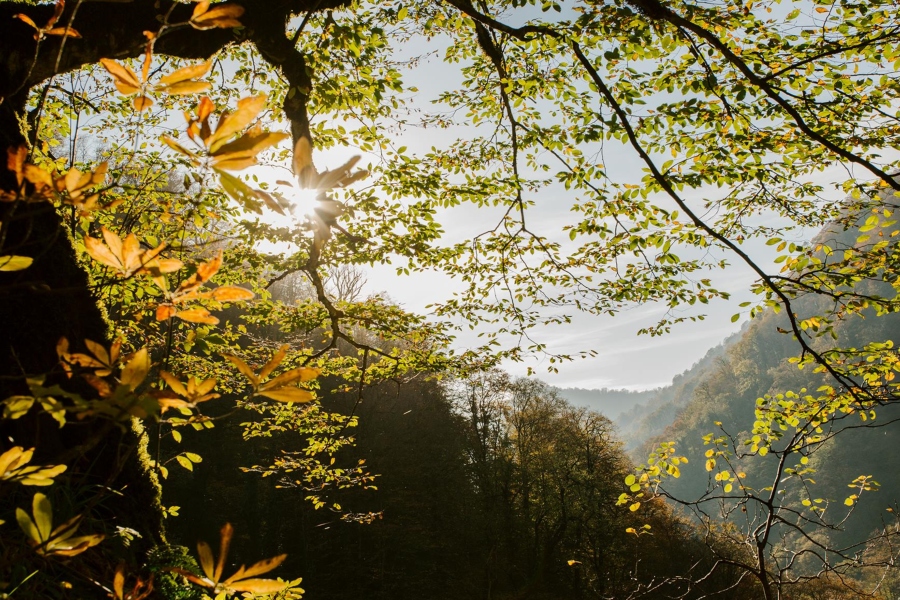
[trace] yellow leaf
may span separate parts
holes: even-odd
[[[312,159],[312,148],[309,139],[304,136],[297,141],[294,148],[293,157],[293,173],[296,177],[300,177],[307,168],[311,168],[315,170]]]
[[[119,270],[122,266],[120,262],[110,250],[110,249],[97,239],[87,236],[84,240],[86,252],[93,258],[99,262],[105,265]]]
[[[641,503],[639,502],[635,502],[629,506],[629,511],[633,512],[637,511],[640,507]]]
[[[239,592],[248,592],[254,594],[269,594],[276,593],[283,590],[288,584],[284,582],[280,582],[276,580],[262,579],[248,579],[228,586]]]
[[[243,374],[251,381],[254,386],[258,385],[259,381],[252,369],[243,360],[236,356],[226,354],[222,356],[234,364],[242,374]]]
[[[264,365],[259,374],[259,379],[262,380],[266,378],[284,359],[289,348],[289,344],[283,344],[268,362]]]
[[[281,388],[266,390],[260,390],[257,394],[280,402],[303,403],[308,402],[315,399],[315,394],[310,391],[295,387],[283,387]]]
[[[242,565],[238,571],[223,582],[228,586],[232,583],[266,573],[278,567],[286,558],[288,554],[283,554],[257,562],[247,569]]]
[[[160,373],[161,378],[168,384],[171,389],[181,396],[187,396],[188,392],[182,383],[173,375],[167,371],[161,370]]]
[[[211,88],[211,84],[207,82],[197,81],[184,81],[168,85],[155,87],[156,91],[172,95],[187,95],[206,91]]]
[[[171,148],[177,152],[186,156],[190,158],[193,163],[199,164],[198,156],[193,152],[187,149],[172,138],[168,136],[163,136],[162,141]]]
[[[220,552],[213,579],[218,582],[221,578],[233,533],[233,528],[230,523],[226,523],[220,531]]]
[[[288,371],[279,375],[261,386],[262,390],[277,388],[297,381],[304,382],[312,380],[319,376],[321,370],[308,367],[300,367]]]
[[[277,144],[290,136],[288,134],[282,133],[263,131],[255,127],[239,138],[218,148],[212,155],[224,159],[231,154],[241,156],[257,154],[266,148]]]
[[[52,530],[52,506],[50,502],[44,494],[36,493],[33,499],[33,509],[34,521],[40,536],[40,542],[46,541],[50,537]]]
[[[212,551],[209,545],[205,542],[198,542],[198,552],[200,559],[200,566],[207,577],[217,583],[219,580],[214,578],[214,561]]]
[[[230,155],[228,156],[220,157],[214,161],[214,164],[217,169],[232,171],[242,170],[255,165],[259,162],[255,156],[238,156]]]
[[[816,7],[816,12],[820,13],[824,13],[828,12],[828,9],[820,6],[821,7]]]
[[[161,78],[160,83],[166,86],[192,80],[205,75],[210,69],[212,65],[212,59],[200,63],[184,67],[173,72]]]
[[[203,30],[215,28],[225,28],[238,27],[242,26],[238,18],[244,14],[244,7],[234,4],[218,5],[191,18],[190,25],[196,29]]]
[[[215,132],[205,141],[210,151],[214,152],[232,136],[245,128],[258,114],[265,106],[267,98],[265,94],[257,96],[247,97],[238,101],[236,110],[229,114],[223,114]]]
[[[42,542],[40,533],[32,520],[26,512],[20,508],[16,508],[16,515],[17,521],[20,527],[29,539],[38,544]]]
[[[24,256],[14,255],[8,255],[4,256],[0,256],[0,271],[6,271],[6,272],[23,270],[32,265],[33,258]]]
[[[142,348],[133,354],[127,361],[122,370],[120,378],[120,382],[134,390],[143,382],[150,370],[150,362],[149,355],[146,348]]]

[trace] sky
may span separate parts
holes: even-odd
[[[533,332],[533,339],[547,344],[551,353],[575,353],[585,350],[596,350],[597,356],[551,365],[547,356],[536,356],[521,363],[506,363],[505,368],[514,375],[523,375],[532,368],[540,378],[557,387],[651,389],[669,384],[674,376],[686,370],[745,323],[747,309],[738,308],[739,303],[756,299],[749,290],[755,278],[749,267],[740,263],[736,257],[727,257],[730,267],[712,274],[717,289],[731,293],[730,301],[713,301],[701,310],[691,306],[687,314],[706,314],[705,320],[676,325],[670,334],[659,337],[636,334],[640,329],[655,324],[666,312],[665,307],[649,304],[631,307],[614,317],[576,314],[570,324],[542,328]],[[448,297],[459,284],[438,273],[421,273],[399,278],[391,265],[380,265],[366,270],[368,293],[387,292],[391,299],[414,313],[429,314],[428,304]],[[442,91],[460,85],[459,65],[448,65],[441,62],[442,46],[440,39],[412,44],[402,50],[412,56],[433,52],[432,57],[421,62],[417,68],[405,74],[405,83],[419,89],[412,103],[425,110],[432,110],[431,101]],[[570,244],[562,226],[574,220],[570,212],[573,196],[551,187],[534,198],[535,206],[528,211],[529,226],[563,245]],[[438,215],[446,233],[445,244],[465,240],[493,226],[498,216],[489,210],[462,206]],[[641,180],[643,164],[632,151],[608,142],[601,160],[617,180],[634,182]],[[412,154],[451,143],[458,136],[466,136],[465,129],[458,127],[449,130],[406,130],[396,142],[406,146]],[[777,253],[762,240],[747,242],[743,249],[761,265],[777,271],[773,261]],[[354,153],[352,149],[339,149],[317,154],[315,161],[320,170],[337,167]],[[478,332],[470,331],[465,323],[458,323],[460,329],[455,346],[459,350],[479,345]],[[697,206],[709,190],[695,190],[686,194]],[[801,232],[795,238],[809,237],[816,232]],[[743,310],[742,317],[733,323],[732,316]],[[557,367],[558,373],[547,372],[549,367]],[[843,195],[835,190],[833,198],[838,199]]]
[[[732,294],[730,301],[714,301],[700,310],[691,306],[689,314],[707,314],[706,320],[676,325],[670,334],[658,337],[636,334],[640,329],[657,323],[666,311],[665,307],[652,304],[634,306],[613,317],[576,314],[570,324],[541,328],[534,331],[533,338],[548,345],[551,353],[573,353],[593,348],[597,356],[552,365],[547,356],[535,356],[521,363],[507,362],[503,367],[513,375],[524,376],[530,367],[543,380],[557,387],[651,389],[669,384],[674,376],[686,370],[731,334],[739,330],[745,318],[733,323],[730,317],[741,310],[737,304],[755,299],[748,290],[754,279],[750,268],[731,259],[729,268],[715,273],[717,288]],[[417,273],[411,276],[397,276],[392,265],[379,265],[364,269],[368,280],[366,291],[373,294],[387,292],[391,299],[410,311],[428,315],[428,304],[447,298],[459,285],[439,273]],[[574,198],[560,187],[549,189],[534,197],[535,206],[528,211],[529,226],[564,245],[572,245],[562,227],[573,220],[569,209]],[[493,226],[498,216],[496,211],[464,206],[440,214],[438,219],[446,230],[445,244],[465,240]],[[622,181],[640,181],[643,165],[631,151],[619,152],[617,148],[607,148],[603,159],[608,171]],[[410,130],[397,142],[408,146],[411,153],[429,151],[432,146],[451,142],[465,130],[437,131],[429,130]],[[420,89],[418,103],[436,95],[437,83],[452,82],[454,75],[436,59],[423,65],[429,75],[415,74],[411,82]],[[318,153],[315,158],[318,170],[337,167],[354,154],[351,148]],[[454,347],[459,350],[479,346],[481,339],[465,323],[457,322],[460,327]],[[750,252],[769,264],[776,254],[763,241],[748,243]],[[702,192],[696,192],[693,200],[702,200]],[[547,370],[556,366],[557,374]]]

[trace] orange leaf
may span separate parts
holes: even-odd
[[[232,113],[222,116],[215,132],[206,141],[210,152],[214,152],[232,136],[245,128],[258,114],[265,106],[267,99],[265,94],[257,96],[244,98],[238,101],[236,110]]]
[[[192,19],[197,18],[208,10],[210,5],[210,0],[201,0],[195,7],[192,14]]]
[[[179,311],[174,315],[183,320],[194,323],[198,323],[214,325],[219,323],[219,319],[213,316],[206,309],[198,308]]]
[[[137,112],[141,112],[149,108],[153,105],[153,101],[148,97],[144,95],[137,96],[132,100],[133,107]]]
[[[160,79],[160,84],[168,86],[182,82],[195,79],[204,76],[210,69],[212,65],[211,59],[204,62],[181,68],[165,76]]]
[[[269,594],[276,593],[283,590],[288,586],[288,583],[275,580],[263,579],[249,579],[228,586],[234,590],[240,592],[249,592],[253,594]]]
[[[202,13],[193,17],[190,22],[191,26],[196,29],[203,30],[215,28],[225,28],[238,27],[242,26],[238,18],[244,14],[244,7],[234,4],[224,4],[218,5]]]
[[[39,30],[39,28],[36,24],[30,17],[23,13],[18,13],[12,18],[17,18],[30,26],[36,30]]]
[[[163,86],[159,86],[155,89],[160,92],[172,95],[185,95],[203,92],[211,88],[211,84],[209,82],[197,81],[185,81]]]
[[[156,319],[159,321],[165,321],[171,317],[176,315],[177,311],[174,306],[164,304],[158,306],[156,313]]]
[[[82,37],[78,31],[73,28],[69,27],[55,27],[45,31],[44,32],[45,35],[49,35],[66,36],[74,38],[80,38]]]
[[[208,281],[211,277],[217,273],[221,266],[223,259],[223,252],[220,250],[216,257],[209,261],[199,265],[197,269],[196,275],[202,283]]]
[[[253,292],[236,286],[222,286],[211,291],[210,294],[211,299],[222,302],[228,302],[248,300],[252,299],[255,295]]]
[[[110,59],[101,58],[99,62],[110,74],[113,78],[117,88],[123,95],[130,95],[140,90],[140,82],[134,72],[128,67]]]

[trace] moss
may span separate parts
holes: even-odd
[[[169,570],[173,568],[179,568],[200,575],[200,567],[185,546],[165,545],[158,546],[149,552],[146,567],[154,576],[154,587],[160,598],[167,600],[200,600],[203,596],[203,590],[189,583],[185,577]]]

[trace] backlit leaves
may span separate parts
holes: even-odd
[[[310,381],[318,377],[320,373],[319,369],[307,367],[300,367],[289,370],[269,380],[267,378],[277,366],[284,362],[289,346],[284,344],[263,367],[258,374],[245,362],[237,356],[229,355],[224,355],[251,383],[255,395],[269,398],[280,402],[299,403],[309,402],[315,398],[315,394],[311,391],[296,386],[295,384]]]
[[[206,308],[197,307],[181,308],[180,305],[195,301],[211,301],[219,303],[242,301],[254,298],[253,292],[237,286],[223,286],[201,292],[201,286],[212,278],[222,265],[222,253],[221,251],[212,259],[197,266],[196,272],[182,282],[174,292],[167,292],[165,280],[161,278],[155,278],[156,283],[166,292],[167,301],[157,306],[156,319],[162,321],[174,317],[190,322],[214,325],[218,323],[218,319],[210,314]]]
[[[198,555],[201,568],[205,576],[201,577],[182,569],[172,569],[194,583],[209,589],[213,594],[243,592],[254,594],[271,594],[283,591],[299,582],[286,582],[269,579],[263,579],[256,577],[277,568],[288,556],[284,554],[257,562],[249,567],[242,566],[234,574],[223,580],[224,569],[234,529],[227,523],[220,532],[220,546],[218,560],[215,559],[212,549],[207,543],[202,541],[198,543]]]
[[[209,0],[203,0],[198,3],[194,10],[189,24],[194,28],[200,30],[204,30],[216,28],[230,28],[243,26],[239,20],[244,12],[244,8],[236,4],[219,4],[211,7]]]
[[[59,36],[77,38],[82,37],[75,29],[69,26],[56,26],[57,23],[65,8],[65,0],[56,0],[53,14],[48,20],[43,27],[38,27],[34,21],[24,13],[17,14],[13,16],[35,29],[34,40],[39,41],[45,36]]]
[[[185,408],[195,408],[199,404],[221,396],[217,393],[212,393],[216,383],[216,379],[210,378],[202,381],[194,377],[189,377],[187,383],[182,383],[172,374],[166,371],[160,371],[160,376],[168,385],[170,390],[157,393],[163,413],[170,408],[180,409]]]
[[[86,235],[84,239],[86,252],[95,260],[106,266],[114,269],[122,277],[128,278],[138,274],[150,274],[157,276],[162,273],[170,273],[178,270],[183,266],[180,260],[172,259],[158,259],[159,255],[165,248],[166,244],[162,243],[152,250],[146,250],[142,249],[139,241],[133,233],[126,236],[124,241],[114,232],[102,227],[103,241]]]
[[[16,517],[20,527],[28,538],[28,542],[39,555],[51,557],[69,557],[77,555],[98,544],[106,537],[101,534],[79,536],[75,535],[82,518],[79,514],[54,529],[52,525],[52,505],[45,495],[38,493],[33,497],[32,516],[19,507],[16,511]]]
[[[0,256],[0,271],[18,271],[26,269],[32,264],[33,258],[24,256],[12,255],[8,255],[6,256]]]
[[[28,464],[32,459],[34,448],[26,450],[20,446],[15,446],[0,455],[0,480],[19,483],[23,485],[36,486],[47,486],[53,484],[53,478],[66,470],[66,465],[41,466]]]

